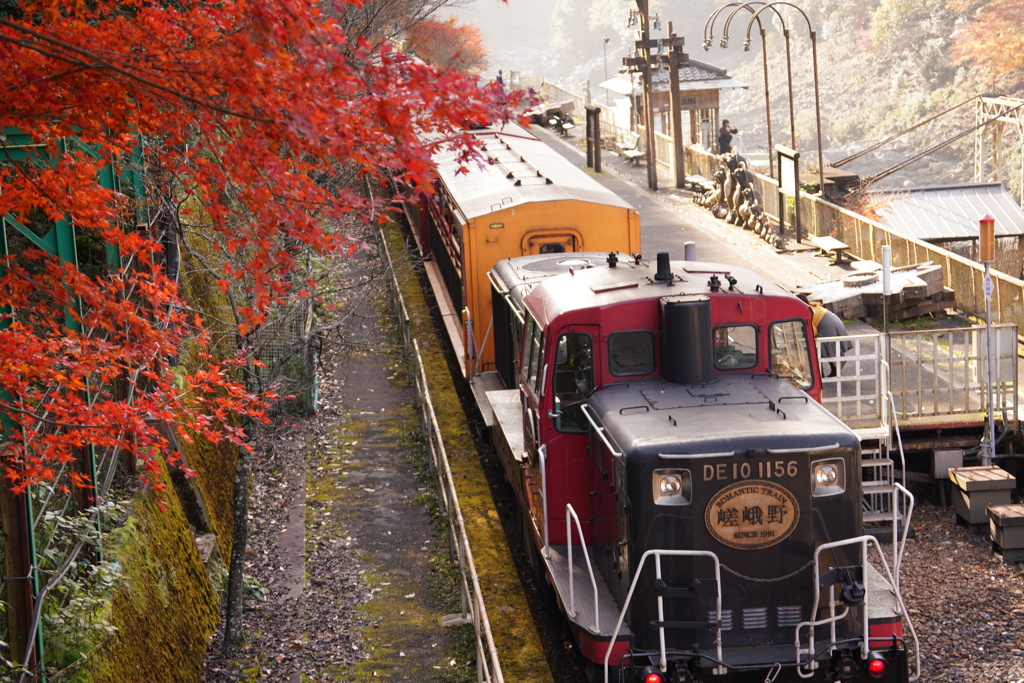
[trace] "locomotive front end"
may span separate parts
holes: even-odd
[[[618,535],[598,549],[599,567],[618,603],[624,605],[622,626],[631,630],[634,644],[630,655],[621,664],[622,680],[709,681],[906,681],[905,651],[901,641],[901,608],[888,580],[866,560],[873,540],[862,535],[860,442],[853,432],[789,382],[769,374],[708,373],[699,366],[708,353],[691,345],[712,335],[698,332],[706,323],[705,301],[683,301],[678,331],[666,324],[668,343],[683,339],[690,367],[675,369],[663,361],[664,377],[608,386],[592,395],[585,411],[591,423],[591,453],[608,489],[600,494],[614,498]]]

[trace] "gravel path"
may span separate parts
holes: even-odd
[[[246,572],[266,595],[248,598],[245,616],[246,645],[228,657],[222,653],[223,622],[210,645],[203,683],[264,680],[294,683],[341,681],[464,681],[475,668],[452,658],[453,629],[439,626],[440,616],[453,611],[452,595],[437,596],[437,568],[447,565],[447,544],[436,539],[428,501],[430,487],[417,472],[415,437],[420,427],[412,390],[404,380],[404,366],[396,367],[388,324],[379,317],[381,296],[387,293],[374,271],[376,260],[362,253],[355,260],[345,260],[337,267],[349,271],[342,334],[323,350],[320,412],[310,419],[294,418],[266,443],[254,460]]]
[[[958,523],[952,507],[944,509],[926,501],[915,511],[913,523],[916,537],[908,541],[902,574],[904,599],[922,644],[922,681],[933,683],[1024,683],[1024,572],[1020,564],[1006,563],[994,553],[987,535],[975,535]]]

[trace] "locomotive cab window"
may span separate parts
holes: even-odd
[[[654,339],[653,334],[645,330],[638,331],[619,332],[611,334],[608,339],[609,372],[615,376],[634,376],[651,374],[655,368]]]
[[[752,325],[731,325],[714,328],[714,362],[716,368],[725,370],[736,369],[747,369],[755,367],[757,363],[757,328]]]
[[[810,389],[814,383],[814,377],[811,369],[809,343],[805,323],[800,320],[774,322],[769,330],[770,357],[768,370],[788,380],[800,389]]]
[[[555,426],[560,432],[582,433],[587,431],[588,423],[582,411],[582,406],[593,389],[593,341],[589,335],[578,333],[562,334],[558,341],[554,375],[554,402]]]
[[[531,316],[527,322],[526,330],[524,338],[523,359],[523,366],[526,374],[525,379],[526,384],[539,394],[543,351],[543,335],[541,327]]]

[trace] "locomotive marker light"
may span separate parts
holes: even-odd
[[[986,434],[983,440],[981,453],[983,466],[991,465],[995,452],[994,407],[993,376],[993,363],[991,329],[991,297],[993,290],[993,284],[990,272],[990,265],[994,261],[995,245],[994,230],[995,218],[987,214],[979,219],[980,229],[979,241],[980,245],[980,260],[984,265],[984,285],[986,320],[986,342],[987,364],[987,400],[988,404]]]
[[[888,663],[883,656],[875,652],[869,654],[867,661],[867,669],[872,678],[876,678],[876,679],[884,677],[888,668]]]

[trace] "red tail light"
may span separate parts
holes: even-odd
[[[888,662],[880,655],[876,653],[870,653],[867,660],[867,669],[870,675],[874,678],[881,678],[886,674],[888,667]]]
[[[644,678],[644,683],[663,683],[663,678],[661,674],[656,672],[646,674]]]

